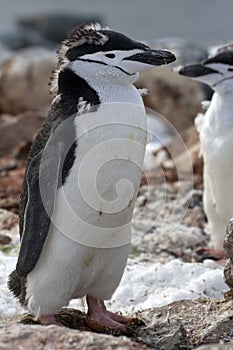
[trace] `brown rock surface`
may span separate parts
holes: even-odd
[[[158,112],[168,119],[175,128],[179,131],[181,131],[194,124],[192,123],[196,115],[201,109],[201,102],[204,98],[204,95],[199,84],[191,79],[186,79],[180,76],[169,68],[159,68],[159,69],[147,71],[142,73],[136,85],[140,88],[144,88],[148,89],[150,93],[143,97],[146,107],[150,108]]]
[[[3,169],[0,173],[0,208],[16,213],[18,213],[18,209],[19,197],[21,190],[24,174],[25,170],[25,166],[22,164],[16,162],[15,164],[15,168],[8,170],[7,169],[7,165],[5,165],[5,170],[3,167]],[[6,162],[8,161],[9,163],[9,159],[7,156],[6,158]]]
[[[0,350],[20,350],[24,349],[31,350],[98,350],[145,350],[149,347],[135,343],[126,338],[116,338],[112,336],[88,332],[83,332],[55,326],[43,327],[45,326],[36,325],[35,326],[14,324],[9,327],[2,327],[0,330]]]
[[[233,348],[233,343],[228,343],[230,344],[210,344],[201,346],[195,349],[198,350],[232,350]]]
[[[11,212],[0,208],[0,230],[9,230],[13,227],[18,224],[18,216]]]
[[[7,115],[0,115],[0,131],[1,135],[0,142],[0,156],[8,154],[17,147],[22,142],[32,141],[33,138],[38,129],[41,127],[45,117],[43,113],[36,111],[28,111],[23,113],[19,114],[15,117]]]
[[[54,67],[56,62],[56,58],[55,53],[41,48],[36,48],[32,49],[27,49],[21,51],[0,63],[0,111],[6,113],[14,114],[15,115],[26,110],[35,109],[39,109],[44,105],[50,103],[52,97],[49,94],[48,84],[51,71]]]
[[[183,131],[176,137],[175,137],[168,143],[160,148],[154,155],[156,158],[159,153],[162,150],[166,155],[165,159],[159,162],[155,163],[154,168],[143,172],[141,180],[141,185],[145,185],[147,183],[156,183],[165,178],[167,182],[176,182],[177,180],[188,179],[191,181],[193,177],[193,184],[194,188],[202,188],[203,182],[203,163],[202,159],[199,154],[199,137],[195,127],[191,126]],[[163,172],[160,171],[160,167],[162,167]]]
[[[177,301],[162,307],[158,307],[138,312],[137,316],[145,322],[147,326],[132,326],[131,331],[128,335],[128,338],[90,332],[85,322],[86,315],[77,310],[71,309],[63,309],[59,314],[59,320],[74,330],[66,327],[16,324],[17,319],[0,320],[0,350],[5,349],[11,350],[25,349],[34,350],[47,349],[60,349],[64,350],[81,349],[91,350],[104,349],[108,350],[115,349],[127,350],[130,349],[138,350],[153,349],[159,350],[194,349],[201,345],[208,344],[206,348],[200,349],[218,349],[219,344],[227,344],[233,341],[232,321],[233,315],[233,302],[211,298],[200,298],[198,299]],[[32,323],[31,319],[27,316],[27,322]],[[211,345],[215,344],[215,348]]]
[[[220,300],[211,298],[198,298],[200,299],[177,301],[160,308],[157,308],[146,311],[146,310],[139,314],[142,319],[148,323],[149,319],[151,323],[150,329],[155,331],[157,337],[166,335],[172,332],[174,328],[181,324],[184,329],[189,344],[192,344],[191,348],[196,348],[198,345],[233,341],[232,321],[233,313],[233,302],[231,301]]]
[[[226,254],[228,258],[225,265],[224,270],[224,278],[226,283],[229,287],[230,289],[229,290],[225,292],[225,295],[226,299],[233,301],[233,219],[231,219],[228,224],[227,226],[226,235],[224,241],[224,247]]]

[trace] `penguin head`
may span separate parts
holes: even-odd
[[[197,64],[181,67],[178,71],[178,73],[184,76],[189,77],[193,79],[206,84],[210,86],[213,90],[218,91],[233,91],[233,45],[228,45],[218,49],[216,53],[205,60],[201,64]]]
[[[67,38],[61,44],[57,52],[58,60],[57,68],[55,73],[58,74],[63,70],[68,68],[74,73],[82,77],[88,81],[95,79],[106,81],[107,80],[112,83],[117,82],[134,82],[138,77],[138,72],[149,68],[153,66],[160,66],[175,61],[174,54],[166,50],[155,50],[122,34],[102,27],[98,24],[86,24],[75,28],[68,34]],[[52,85],[57,85],[57,82],[53,80]]]

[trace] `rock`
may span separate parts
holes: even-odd
[[[11,242],[11,238],[9,236],[0,234],[0,245],[7,245]]]
[[[14,150],[12,154],[14,158],[14,159],[21,160],[26,160],[29,152],[31,148],[32,144],[32,140],[24,140],[20,142]]]
[[[144,350],[149,349],[147,346],[133,342],[131,340],[124,337],[118,338],[112,336],[68,329],[64,327],[51,326],[47,327],[38,325],[24,325],[17,324],[6,327],[8,326],[0,328],[0,349],[15,350],[27,349],[44,350],[52,349],[53,350],[100,350]]]
[[[233,217],[229,222],[226,229],[226,235],[224,241],[224,248],[227,254],[227,255],[233,263]]]
[[[224,269],[224,279],[227,285],[229,286],[230,290],[226,291],[225,294],[225,298],[229,300],[233,300],[233,219],[231,219],[228,224],[227,226],[226,233],[223,246],[228,258],[229,258],[226,263]]]
[[[35,134],[42,125],[43,121],[44,123],[45,116],[43,113],[36,111],[29,111],[16,115],[18,116],[14,117],[5,114],[0,116],[0,131],[1,135],[0,142],[0,156],[2,156],[10,153],[16,148],[22,147],[22,143],[26,143],[32,141]],[[17,153],[17,150],[14,151]]]
[[[25,167],[21,165],[21,167],[15,169],[7,172],[1,176],[0,187],[0,208],[5,209],[14,213],[18,213],[19,196],[21,191],[22,184],[25,171]]]
[[[60,349],[65,350],[80,349],[93,350],[104,349],[109,350],[113,349],[126,350],[130,349],[137,350],[155,349],[160,350],[170,350],[183,349],[190,350],[202,345],[206,344],[215,344],[217,350],[220,343],[230,342],[233,341],[232,323],[233,311],[233,305],[232,301],[221,300],[212,298],[199,298],[192,300],[180,300],[161,307],[157,307],[145,310],[138,311],[136,315],[145,322],[146,326],[136,326],[131,329],[131,333],[127,337],[114,337],[111,335],[99,334],[88,331],[85,322],[86,315],[78,310],[70,309],[63,309],[59,314],[59,319],[63,321],[66,325],[76,329],[71,329],[66,327],[16,324],[18,317],[6,320],[0,320],[0,349],[33,349],[37,350],[48,349]],[[211,345],[207,345],[206,349],[215,349],[207,347]]]
[[[184,220],[185,225],[186,225],[189,227],[198,227],[202,229],[203,229],[205,224],[206,224],[206,218],[203,209],[198,207],[196,207],[192,209],[188,209],[185,215]]]
[[[136,85],[139,88],[146,88],[151,92],[143,98],[144,102],[147,107],[158,112],[164,117],[179,131],[181,131],[192,125],[195,117],[201,109],[201,101],[205,99],[202,89],[198,83],[190,79],[186,79],[173,72],[168,68],[161,68],[154,70],[146,71],[142,73]]]
[[[190,179],[192,175],[203,178],[203,162],[202,158],[199,157],[199,142],[197,142],[197,143],[190,147],[181,154],[176,157],[175,162],[176,166],[179,170],[179,171],[190,175]],[[190,164],[192,165],[192,169],[190,169]],[[186,160],[189,158],[189,161]]]
[[[2,176],[8,172],[8,171],[13,170],[17,168],[17,164],[15,160],[8,156],[4,156],[6,157],[1,157],[0,160],[0,176]]]
[[[18,50],[32,46],[36,46],[51,47],[51,42],[50,42],[41,36],[39,32],[16,26],[12,26],[9,28],[1,28],[0,31],[0,41],[1,45],[5,47],[9,50]]]
[[[232,350],[233,348],[233,342],[229,342],[231,343],[217,344],[210,344],[201,346],[195,349],[198,350]]]
[[[160,148],[168,143],[175,136],[174,133],[174,128],[170,129],[170,125],[165,118],[161,118],[161,115],[160,115],[155,112],[153,114],[151,113],[147,113],[147,127],[148,137],[147,150],[149,150],[154,153],[155,152]]]
[[[199,155],[199,136],[194,126],[191,127],[181,132],[169,142],[154,153],[154,158],[147,158],[147,168],[145,168],[142,178],[141,185],[145,185],[147,182],[151,183],[155,183],[159,177],[164,180],[164,176],[168,182],[175,182],[183,180],[187,180],[194,185],[194,188],[202,188],[203,178],[202,176],[203,172],[203,162]]]
[[[201,207],[199,208],[203,209],[203,195],[202,191],[198,190],[193,190],[192,195],[192,196],[189,200],[187,204],[188,204],[188,208],[191,209],[195,208],[196,207]]]
[[[224,294],[225,298],[228,300],[233,300],[233,267],[231,259],[228,259],[225,265],[224,270],[224,277],[225,283],[229,286],[230,290],[226,291]]]
[[[0,208],[0,230],[9,230],[14,227],[14,226],[18,224],[18,216],[11,212]],[[1,242],[1,238],[0,240]]]
[[[172,157],[175,166],[177,170],[179,176],[179,180],[185,179],[193,183],[193,187],[196,189],[203,189],[203,160],[200,156],[199,136],[194,126],[192,126],[187,129],[181,132],[179,136],[173,139],[166,147]]]
[[[56,63],[56,57],[54,52],[45,49],[37,48],[31,49],[23,50],[0,64],[0,111],[3,113],[7,113],[15,115],[26,110],[42,109],[40,108],[50,103],[52,98],[49,94],[48,84],[52,69],[53,69]]]
[[[56,13],[49,14],[41,14],[33,16],[19,18],[16,23],[22,28],[26,29],[31,32],[36,32],[41,35],[44,39],[50,40],[49,41],[57,43],[64,39],[69,32],[75,27],[81,24],[86,23],[94,23],[96,22],[101,23],[102,19],[98,16],[92,15],[94,16],[88,16],[72,14]]]
[[[184,147],[180,140],[184,140],[183,141],[187,149],[189,149],[195,145],[199,142],[199,135],[196,130],[195,125],[194,127],[193,125],[188,128],[182,131],[177,137],[172,140],[169,146],[170,148],[174,149],[173,153],[177,156],[183,153],[184,151]]]
[[[154,336],[154,341],[170,334],[181,325],[183,330],[183,342],[181,342],[180,346],[173,347],[173,349],[189,349],[190,343],[192,349],[202,344],[207,344],[228,342],[233,340],[232,324],[233,310],[233,306],[232,301],[227,301],[215,299],[201,298],[192,300],[181,300],[162,307],[147,310],[139,312],[139,317],[143,319],[148,324],[148,328],[150,336],[150,345],[155,347],[155,341],[153,344],[153,338]],[[143,341],[143,336],[140,337]]]

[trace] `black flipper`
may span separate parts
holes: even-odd
[[[20,276],[25,276],[33,270],[39,258],[50,228],[51,222],[51,217],[54,209],[59,173],[59,160],[55,155],[56,162],[56,166],[54,161],[49,164],[45,164],[41,163],[42,151],[37,156],[33,158],[27,170],[26,178],[28,197],[27,203],[24,214],[24,224],[20,250],[19,256],[16,268],[17,272]],[[46,169],[49,165],[49,174]],[[40,183],[43,176],[42,184]]]

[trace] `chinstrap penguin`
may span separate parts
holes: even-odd
[[[233,184],[233,111],[232,107],[233,99],[233,45],[227,45],[218,49],[216,53],[211,56],[200,64],[191,65],[180,68],[179,74],[186,76],[210,86],[215,91],[204,115],[200,114],[195,118],[195,123],[200,139],[200,152],[203,157],[204,163],[204,193],[203,197],[204,205],[204,210],[208,220],[211,237],[211,242],[214,248],[218,249],[222,249],[227,225],[230,219],[233,215],[233,194],[232,190]]]
[[[30,151],[20,201],[20,227],[21,245],[16,269],[9,276],[9,288],[22,304],[44,324],[55,323],[54,315],[72,299],[86,296],[88,308],[87,322],[91,328],[99,330],[103,327],[116,327],[124,331],[127,323],[133,320],[106,310],[104,300],[110,299],[121,279],[128,257],[130,246],[130,224],[135,200],[138,192],[146,141],[146,118],[145,109],[139,91],[132,85],[138,79],[138,72],[151,67],[169,63],[175,60],[175,56],[167,50],[154,50],[117,32],[104,28],[97,24],[87,24],[75,28],[61,44],[58,50],[58,63],[51,82],[51,90],[55,95],[46,121],[36,137]],[[98,190],[96,194],[93,184],[93,180]]]

